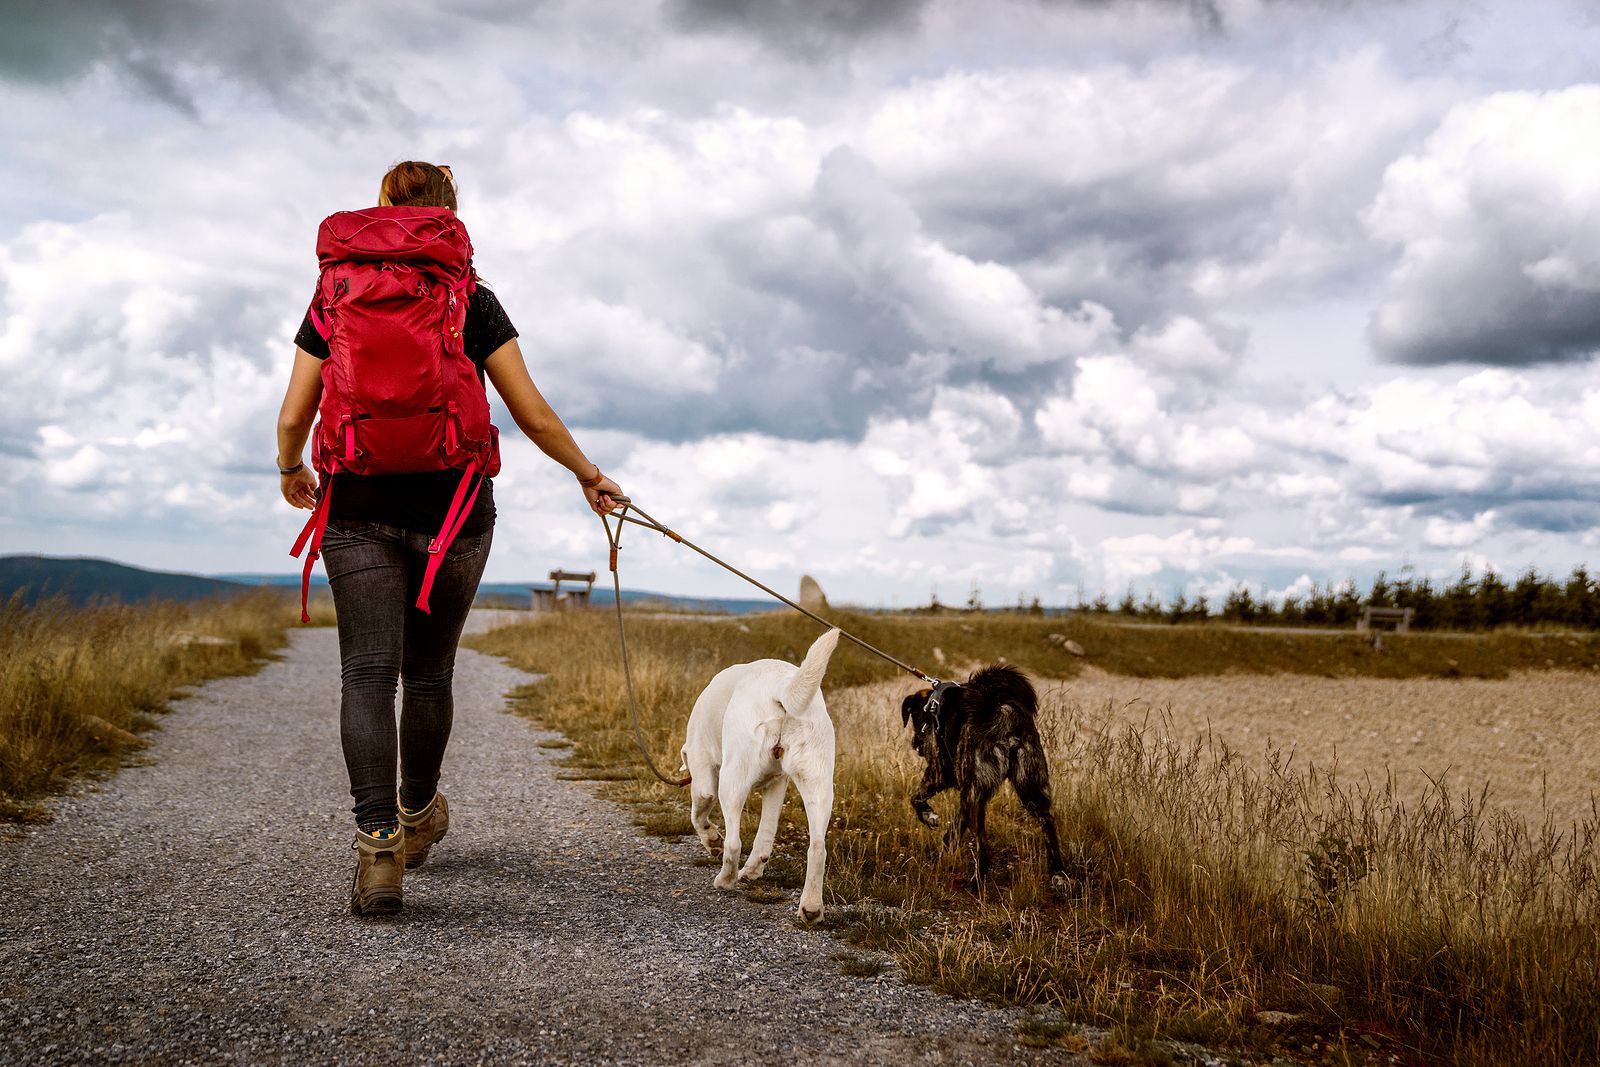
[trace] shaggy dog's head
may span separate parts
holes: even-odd
[[[922,689],[905,697],[901,706],[903,724],[913,727],[913,747],[924,759],[932,762],[940,757],[941,739],[947,725],[953,718],[960,701],[961,686],[954,683],[941,683],[931,689]]]

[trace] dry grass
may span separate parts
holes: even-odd
[[[1055,773],[1059,824],[1090,872],[1074,900],[1045,900],[1035,839],[1008,791],[990,813],[998,874],[978,898],[958,888],[966,872],[910,814],[906,798],[919,768],[900,729],[893,669],[843,645],[830,671],[828,700],[841,737],[825,923],[858,947],[891,951],[908,977],[954,993],[1049,1008],[1054,1019],[1100,1024],[1113,1032],[1097,1051],[1112,1062],[1161,1062],[1171,1040],[1193,1040],[1252,1053],[1275,1048],[1315,1062],[1361,1062],[1396,1055],[1467,1064],[1595,1062],[1600,1059],[1600,882],[1596,869],[1597,813],[1576,825],[1529,823],[1470,795],[1434,788],[1408,795],[1385,780],[1331,775],[1271,747],[1246,759],[1214,734],[1183,737],[1156,719],[1129,722],[1058,687],[1046,689],[1042,719]],[[991,660],[1006,656],[1044,676],[1073,676],[1083,665],[1043,639],[1060,632],[1083,643],[1095,664],[1149,677],[1215,674],[1219,663],[1241,672],[1390,677],[1500,677],[1545,664],[1592,672],[1600,646],[1594,640],[1512,635],[1390,638],[1381,654],[1346,636],[1125,628],[1075,619],[963,617],[856,620],[863,635],[910,659]],[[521,694],[524,710],[574,739],[572,762],[588,774],[631,769],[634,777],[602,784],[604,794],[643,805],[652,832],[681,830],[669,811],[686,797],[639,775],[609,618],[595,615],[543,619],[476,638],[476,645],[550,676]],[[674,767],[688,709],[702,684],[721,666],[772,654],[795,661],[816,631],[800,618],[765,616],[740,620],[640,619],[629,626],[638,687],[656,760]],[[768,877],[781,887],[797,882],[804,830],[787,820]],[[1289,1028],[1257,1019],[1262,1010],[1294,1013]],[[1045,1019],[1024,1037],[1039,1042],[1054,1024]]]
[[[182,686],[253,670],[284,641],[284,631],[299,614],[281,594],[260,591],[228,600],[187,605],[103,606],[74,609],[56,600],[25,608],[17,598],[0,607],[0,819],[35,821],[48,817],[37,799],[79,776],[113,770],[144,745],[138,735],[152,727]]]

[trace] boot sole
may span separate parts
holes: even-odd
[[[391,915],[402,911],[403,897],[400,892],[374,892],[366,895],[364,901],[360,895],[351,895],[351,912],[355,915]]]

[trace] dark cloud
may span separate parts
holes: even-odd
[[[1590,499],[1570,499],[1568,500],[1515,502],[1499,510],[1496,514],[1508,525],[1523,529],[1562,535],[1581,533],[1600,528],[1600,503]]]
[[[669,9],[671,22],[690,31],[735,31],[751,35],[771,49],[809,59],[821,57],[860,41],[894,34],[910,35],[917,30],[930,0],[673,0]],[[1048,9],[1145,9],[1186,12],[1201,32],[1219,36],[1227,30],[1222,10],[1215,0],[1032,0],[1037,7]],[[1027,0],[994,0],[1017,3]]]
[[[75,82],[96,69],[110,69],[140,91],[191,116],[199,113],[209,86],[220,82],[238,85],[295,110],[349,120],[376,106],[394,108],[392,95],[356,78],[349,63],[320,42],[314,8],[278,3],[221,4],[198,0],[76,0],[70,3],[39,3],[26,0],[0,0],[0,79],[47,85]]]
[[[1429,283],[1412,286],[1374,313],[1369,333],[1376,348],[1389,359],[1406,364],[1431,365],[1460,362],[1508,366],[1588,360],[1600,352],[1600,292],[1541,289],[1514,268],[1485,263],[1485,269],[1469,277],[1442,277]]]
[[[915,30],[927,0],[674,0],[669,8],[673,23],[690,31],[735,31],[750,34],[772,49],[810,58],[821,56],[836,47],[864,37]]]

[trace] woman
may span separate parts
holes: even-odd
[[[436,784],[452,723],[452,673],[458,642],[489,553],[495,518],[492,483],[486,478],[436,572],[427,612],[414,604],[429,558],[429,543],[450,509],[462,472],[447,470],[415,474],[357,475],[344,470],[332,475],[322,556],[336,606],[342,665],[341,737],[355,805],[357,862],[351,909],[358,914],[389,914],[401,909],[403,869],[419,865],[448,828],[448,807]],[[533,383],[522,358],[515,330],[494,294],[479,283],[469,298],[462,333],[465,354],[493,384],[516,423],[544,453],[576,475],[590,508],[605,513],[622,490],[587,458]],[[323,394],[321,370],[330,346],[308,313],[296,336],[295,360],[278,423],[278,460],[283,498],[296,508],[315,509],[319,483],[301,458]],[[456,208],[456,192],[450,168],[406,161],[391,168],[380,183],[379,205]],[[397,679],[404,684],[398,732],[394,704]]]

